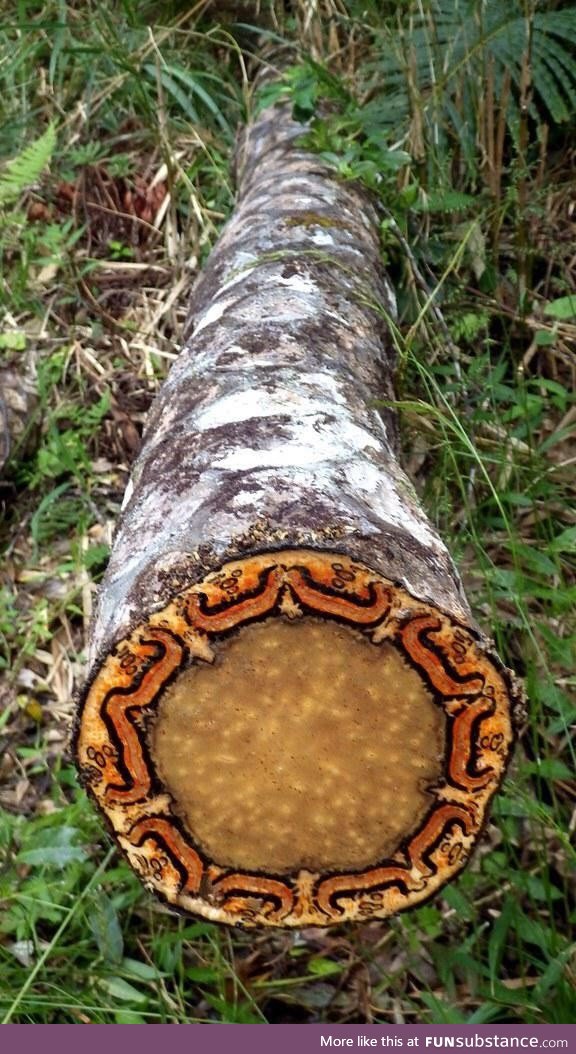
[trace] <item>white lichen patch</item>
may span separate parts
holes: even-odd
[[[298,419],[303,419],[312,415],[325,416],[334,411],[333,403],[340,407],[346,403],[340,387],[329,374],[311,375],[301,379],[295,373],[292,385],[279,384],[271,390],[257,387],[248,387],[225,395],[195,415],[195,427],[201,431],[221,427],[227,423],[236,423],[253,419],[289,414]]]
[[[426,548],[435,547],[440,542],[424,514],[414,501],[409,502],[399,483],[404,475],[398,465],[390,475],[382,471],[380,464],[366,463],[359,475],[354,477],[354,485],[363,501],[368,502],[377,515],[390,524],[405,531]]]
[[[307,294],[317,294],[319,291],[319,284],[308,276],[298,274],[294,274],[287,277],[280,275],[271,275],[266,278],[266,284],[273,284],[276,286],[287,287],[296,292]]]
[[[129,503],[131,499],[134,489],[134,483],[131,477],[128,482],[122,501],[121,508],[122,513]]]
[[[371,432],[351,422],[344,414],[326,424],[322,414],[300,415],[297,420],[292,420],[277,437],[270,436],[265,446],[252,447],[246,445],[226,454],[213,464],[215,468],[236,471],[249,471],[259,468],[285,468],[289,466],[299,467],[320,465],[324,462],[347,462],[351,468],[354,456],[368,449],[378,450],[378,441]],[[363,473],[365,465],[363,458],[356,463],[357,472]],[[288,429],[292,434],[287,436]]]
[[[329,246],[331,247],[335,245],[335,241],[334,236],[325,230],[319,229],[309,233],[308,237],[315,245],[324,247],[325,246]]]
[[[315,290],[308,289],[299,293],[283,288],[280,293],[275,284],[269,284],[262,288],[252,300],[242,300],[235,308],[233,313],[235,318],[238,322],[250,322],[260,324],[264,322],[275,325],[286,325],[317,317],[318,305]]]
[[[192,334],[192,339],[197,336],[200,332],[208,326],[212,325],[218,321],[234,301],[232,300],[220,300],[218,299],[202,314],[198,318]]]

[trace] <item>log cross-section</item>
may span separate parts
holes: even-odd
[[[77,717],[76,750],[81,774],[130,862],[149,887],[177,908],[229,923],[299,926],[389,915],[426,899],[462,869],[484,824],[489,803],[502,778],[512,742],[512,706],[518,690],[473,621],[450,555],[423,511],[397,459],[395,414],[374,404],[392,400],[394,298],[380,263],[377,214],[362,190],[339,182],[297,140],[302,131],[284,105],[265,110],[245,131],[238,151],[238,201],[193,293],[184,346],[149,415],[143,450],[132,474],[92,633],[91,671]]]

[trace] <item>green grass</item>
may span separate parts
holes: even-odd
[[[177,351],[189,287],[232,204],[231,155],[235,127],[250,105],[245,76],[256,33],[217,21],[217,13],[99,4],[81,10],[48,0],[42,4],[0,7],[0,91],[3,131],[0,165],[0,364],[35,378],[25,431],[1,483],[0,694],[0,1018],[17,1022],[364,1021],[571,1022],[576,1012],[574,934],[574,686],[576,523],[574,512],[574,358],[576,326],[569,146],[574,120],[568,72],[561,107],[550,113],[551,85],[543,84],[523,125],[517,118],[518,90],[511,89],[500,149],[489,134],[479,98],[458,95],[459,76],[481,60],[498,77],[498,64],[480,49],[463,55],[431,92],[427,57],[442,60],[443,39],[428,40],[421,26],[411,81],[403,62],[411,4],[404,4],[394,59],[386,56],[397,5],[348,2],[346,17],[328,0],[318,4],[319,20],[306,27],[275,9],[269,32],[301,41],[304,60],[289,73],[284,90],[301,115],[314,117],[309,141],[344,177],[367,183],[381,201],[383,254],[399,293],[400,319],[393,332],[399,352],[398,398],[406,465],[461,569],[474,611],[508,663],[524,676],[529,700],[513,765],[470,869],[428,905],[387,922],[300,933],[240,933],[172,915],[150,898],[115,851],[80,789],[66,753],[75,690],[82,683],[85,633],[147,407]],[[329,117],[319,115],[318,100],[332,103]]]

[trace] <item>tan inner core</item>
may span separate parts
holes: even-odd
[[[391,854],[422,819],[433,800],[428,788],[441,775],[446,720],[417,673],[408,666],[392,644],[374,645],[353,629],[310,618],[293,623],[278,617],[240,630],[218,648],[215,664],[188,668],[162,698],[150,743],[154,763],[195,841],[217,865],[287,874],[304,866],[314,871],[362,869]]]

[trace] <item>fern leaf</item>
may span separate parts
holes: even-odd
[[[534,84],[538,86],[538,96],[548,110],[554,122],[558,123],[569,119],[570,115],[557,82],[554,67],[546,63],[545,57],[535,53],[533,57],[533,72]]]
[[[550,36],[558,37],[564,42],[576,43],[576,10],[573,6],[561,11],[538,12],[534,17],[534,31],[544,33]]]
[[[457,212],[468,209],[475,204],[476,199],[472,196],[450,188],[442,190],[435,190],[429,193],[424,200],[414,206],[415,211],[438,213],[448,213]]]
[[[543,86],[538,87],[540,95],[555,121],[569,120],[576,110],[576,68],[574,62],[561,46],[544,36],[535,39],[534,46],[535,55],[537,59],[547,71],[542,78]],[[550,98],[546,93],[544,87],[549,80],[554,81],[554,89]],[[535,74],[535,82],[539,84],[539,80]]]
[[[42,136],[27,146],[14,158],[7,163],[4,169],[0,174],[0,206],[17,199],[24,189],[37,181],[39,177],[50,161],[56,145],[56,134],[54,126],[50,124]]]

